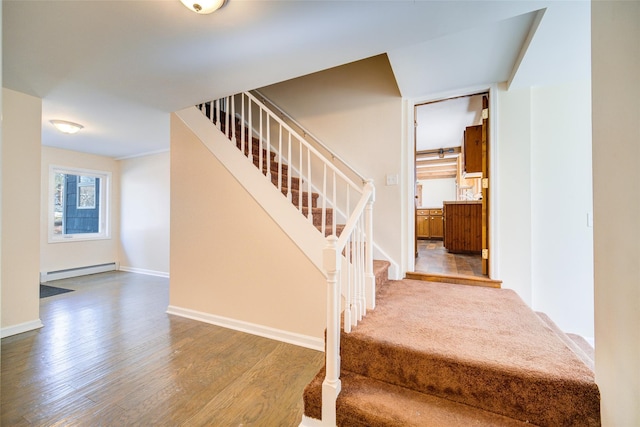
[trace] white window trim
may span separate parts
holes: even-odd
[[[50,165],[49,170],[49,181],[47,198],[48,202],[47,220],[48,224],[48,243],[59,243],[79,241],[100,240],[111,239],[111,211],[110,206],[111,192],[111,180],[112,176],[112,172],[54,165]],[[61,173],[77,175],[92,176],[100,178],[101,185],[99,202],[100,208],[100,231],[96,233],[62,234],[54,234],[54,207],[55,173]]]

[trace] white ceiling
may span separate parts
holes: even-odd
[[[460,147],[463,141],[463,133],[466,127],[481,124],[482,120],[482,95],[475,95],[439,101],[416,106],[416,151],[432,150],[441,148]]]
[[[512,79],[512,86],[523,87],[589,77],[590,1],[395,1],[229,0],[226,6],[212,15],[195,15],[176,0],[101,1],[5,0],[3,4],[2,86],[43,98],[43,144],[120,158],[169,148],[169,113],[205,100],[256,88],[383,53],[387,53],[402,96],[413,99]],[[48,121],[54,118],[78,122],[86,126],[80,133],[70,136],[57,133]],[[546,8],[538,26],[535,12]],[[526,38],[533,27],[533,37]]]

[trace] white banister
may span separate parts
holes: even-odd
[[[341,322],[345,333],[349,333],[375,304],[375,278],[373,274],[373,222],[372,218],[375,190],[372,180],[365,180],[351,170],[346,172],[362,183],[357,184],[333,162],[336,158],[333,154],[328,158],[258,99],[247,92],[202,104],[198,107],[212,122],[220,130],[240,148],[241,153],[254,163],[254,150],[259,150],[255,162],[261,174],[275,185],[281,194],[286,184],[286,199],[294,202],[293,193],[298,194],[294,206],[313,224],[314,210],[318,208],[314,202],[314,194],[318,197],[320,209],[318,230],[324,237],[327,233],[327,223],[331,224],[330,235],[325,238],[325,246],[317,249],[322,251],[324,272],[327,278],[326,376],[322,385],[322,426],[336,426],[336,401],[341,390],[340,373],[340,344]],[[278,166],[272,170],[272,151],[277,158]],[[254,129],[254,115],[259,113],[258,128]],[[240,141],[236,140],[236,126],[240,126],[239,133]],[[239,98],[240,112],[236,110],[236,99]],[[338,229],[337,222],[344,222],[344,228]],[[320,146],[321,151],[328,151],[327,146]],[[294,190],[294,178],[298,184]],[[344,308],[341,302],[344,295]]]

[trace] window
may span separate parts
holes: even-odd
[[[106,172],[51,166],[50,171],[50,186],[49,233],[49,242],[100,239],[110,238],[108,211],[109,187],[111,174]]]

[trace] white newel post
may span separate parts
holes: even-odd
[[[365,191],[370,190],[371,194],[365,209],[365,222],[366,242],[365,255],[366,259],[365,272],[365,286],[366,308],[370,310],[374,309],[376,304],[375,297],[376,297],[375,278],[373,271],[373,204],[375,200],[375,188],[373,184],[373,180],[370,179],[365,181]]]
[[[341,256],[337,249],[337,237],[333,235],[326,238],[327,243],[323,251],[323,260],[324,268],[327,274],[327,315],[326,348],[326,375],[322,387],[322,426],[336,426],[336,401],[341,389],[339,348],[340,344],[340,306],[341,294],[339,278],[341,265]]]

